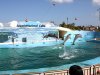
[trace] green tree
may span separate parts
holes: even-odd
[[[67,28],[74,30],[81,30],[81,28],[77,26],[75,26],[75,23],[67,24],[65,22],[61,22],[63,23],[59,25],[62,27]]]

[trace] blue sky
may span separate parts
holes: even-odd
[[[98,15],[97,9],[100,7],[100,0],[0,0],[0,22],[5,23],[10,22],[14,20],[19,21],[23,21],[26,17],[28,20],[44,22],[50,21],[54,21],[57,24],[64,22],[62,21],[67,22],[67,16],[69,19],[69,23],[73,23],[74,22],[78,25],[97,25],[99,24]],[[56,5],[54,6],[51,4],[55,3]],[[77,20],[74,19],[77,18]]]

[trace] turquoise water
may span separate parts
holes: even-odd
[[[83,43],[79,43],[78,45],[78,43],[75,45],[65,46],[65,47],[61,45],[52,46],[46,47],[41,47],[27,48],[23,48],[19,49],[13,48],[7,49],[9,48],[1,49],[0,50],[0,71],[15,70],[22,70],[33,69],[37,69],[37,70],[41,68],[47,68],[60,66],[70,64],[81,62],[83,62],[87,60],[96,59],[94,58],[100,57],[100,43],[84,42]],[[86,65],[91,65],[87,63],[88,64],[83,64]],[[98,61],[100,64],[99,60]]]
[[[84,31],[76,31],[72,32],[66,33],[66,35],[70,33],[72,34],[71,37],[71,39],[68,39],[65,44],[66,46],[61,45],[57,45],[53,46],[49,45],[51,43],[49,42],[48,41],[49,48],[48,46],[40,47],[32,47],[34,46],[23,48],[15,48],[17,47],[9,48],[0,48],[0,74],[11,74],[18,73],[35,72],[42,72],[50,70],[55,70],[68,69],[71,65],[76,64],[83,66],[89,66],[95,64],[100,64],[100,41],[91,41],[89,40],[92,40],[94,38],[100,38],[100,32]],[[20,35],[19,31],[20,32],[24,34],[22,35],[25,36],[25,34],[30,35],[31,35],[30,32],[36,41],[36,39],[38,40],[45,34],[49,32],[51,33],[52,30],[48,30],[48,32],[45,32],[44,29],[38,30],[36,28],[36,32],[34,34],[33,32],[35,31],[30,31],[34,29],[29,30],[19,29],[15,30],[15,29],[11,31],[13,31],[19,34]],[[75,34],[81,34],[82,36],[82,38],[77,39],[74,46],[73,44],[72,46],[72,42],[74,38]],[[31,38],[30,41],[32,41]],[[1,32],[3,31],[2,29]],[[90,41],[88,42],[86,41]]]

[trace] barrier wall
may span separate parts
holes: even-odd
[[[6,74],[4,73],[5,74],[0,74],[1,75],[70,75],[69,72],[68,68],[67,70],[57,70],[53,71],[41,72],[35,72],[21,73],[10,73]],[[83,68],[83,75],[100,75],[100,64],[96,65],[95,65],[84,67]]]
[[[65,40],[67,36],[68,40],[67,39],[65,44],[69,44],[73,43],[74,39],[75,41],[75,43],[79,43],[86,42],[90,41],[96,38],[100,38],[100,32],[90,31],[69,31],[71,32],[67,32],[64,36],[64,38]],[[83,37],[80,38],[80,37],[75,40],[75,36],[78,34],[79,34]],[[71,34],[69,38],[68,35],[70,34]]]

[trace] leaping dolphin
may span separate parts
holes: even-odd
[[[74,45],[76,40],[79,38],[82,38],[82,35],[80,34],[76,34],[74,39],[72,45]]]
[[[67,40],[71,38],[71,36],[70,38],[71,34],[68,34],[65,39],[63,44],[64,46],[64,44]]]

